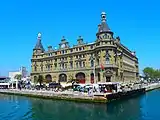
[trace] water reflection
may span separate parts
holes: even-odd
[[[33,114],[34,112],[33,116],[35,119],[36,120],[43,120],[47,118],[48,120],[53,119],[65,120],[63,119],[72,120],[102,120],[106,119],[111,120],[117,120],[118,117],[121,120],[135,120],[139,119],[141,113],[140,108],[140,99],[142,98],[134,98],[136,99],[132,99],[125,101],[114,102],[106,105],[104,104],[89,104],[77,103],[69,102],[55,101],[51,101],[49,100],[44,102],[43,100],[38,99],[34,99],[32,100]]]
[[[76,103],[72,102],[56,101],[39,99],[8,95],[1,95],[0,93],[0,118],[4,120],[57,120],[118,120],[155,120],[160,118],[159,111],[158,113],[160,106],[159,102],[160,100],[160,92],[158,89],[157,91],[153,91],[139,97],[121,101],[116,101],[109,104],[92,104]]]
[[[25,116],[23,115],[29,111],[31,112],[31,110],[28,110],[31,108],[31,102],[27,99],[25,97],[21,97],[9,95],[4,95],[0,94],[0,108],[1,106],[0,113],[0,119],[5,120],[17,120],[21,118],[24,118],[23,116]]]

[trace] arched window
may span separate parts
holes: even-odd
[[[52,76],[49,74],[45,76],[46,81],[47,83],[52,81]]]
[[[64,74],[60,74],[59,77],[59,82],[67,82],[67,75],[63,73]]]
[[[77,73],[75,77],[76,77],[76,80],[78,80],[80,84],[81,83],[84,84],[85,82],[85,74],[82,72],[78,72],[80,73]]]

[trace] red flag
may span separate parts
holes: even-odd
[[[102,63],[101,65],[101,69],[104,70],[104,67]]]

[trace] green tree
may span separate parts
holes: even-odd
[[[14,78],[18,80],[21,80],[22,79],[22,75],[20,74],[16,74]]]
[[[155,70],[154,75],[155,78],[160,78],[160,70],[156,69],[158,70]]]
[[[40,85],[41,86],[44,80],[44,77],[41,75],[39,75],[37,81]]]
[[[156,69],[154,69],[151,67],[148,67],[144,68],[143,72],[146,78],[148,79],[149,78],[153,79],[160,78],[160,70]]]

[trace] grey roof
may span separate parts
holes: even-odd
[[[36,45],[34,49],[41,49],[44,53],[45,50],[41,42],[41,39],[38,39]]]
[[[106,22],[102,22],[99,26],[98,32],[111,32],[111,31],[107,23]]]
[[[101,14],[101,24],[97,27],[100,27],[98,29],[98,33],[105,32],[111,32],[111,31],[107,23],[106,22],[106,14],[107,13],[103,12]]]

